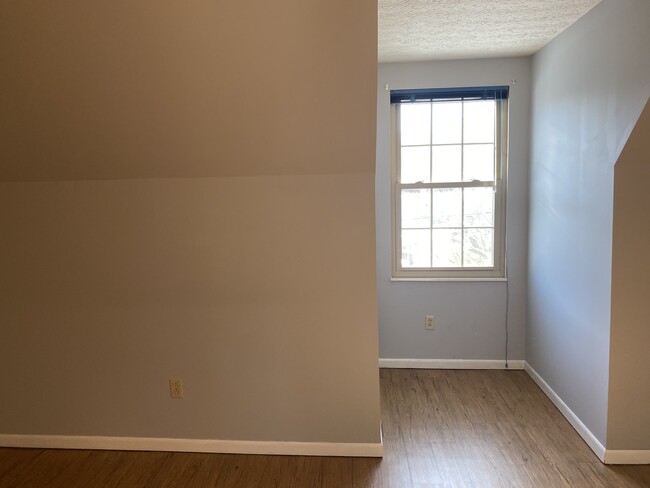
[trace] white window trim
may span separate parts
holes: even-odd
[[[402,187],[425,188],[493,186],[484,182],[464,182],[460,184],[419,183],[413,184],[403,184],[399,182],[400,167],[399,112],[396,104],[391,104],[391,159],[392,241],[392,281],[506,281],[506,227],[505,223],[507,195],[508,143],[508,100],[504,99],[497,102],[496,121],[496,154],[495,181],[496,185],[495,198],[494,255],[494,266],[490,268],[401,268],[401,213],[399,192]]]

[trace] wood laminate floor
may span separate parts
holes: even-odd
[[[650,466],[606,466],[599,461],[559,412],[523,371],[384,370],[380,371],[385,454],[384,459],[229,455],[182,453],[23,449],[0,449],[0,488],[75,488],[79,487],[142,488],[184,487],[189,488],[268,488],[272,487],[291,488],[447,488],[534,487],[625,488],[650,487]]]

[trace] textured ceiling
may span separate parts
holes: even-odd
[[[534,53],[595,6],[601,0],[379,0],[379,62],[475,58],[528,55]]]

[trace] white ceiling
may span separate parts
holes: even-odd
[[[379,62],[449,59],[460,59],[528,55],[538,50],[595,6],[601,0],[379,0]]]

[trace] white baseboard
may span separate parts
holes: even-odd
[[[564,416],[602,462],[606,462],[606,449],[577,416],[534,369],[526,362],[525,370],[533,380],[542,390]]]
[[[535,382],[556,406],[601,461],[606,464],[650,464],[650,450],[616,450],[606,449],[568,406],[564,402],[535,370],[526,362],[525,370]]]
[[[508,361],[508,368],[505,367],[505,361],[501,359],[497,360],[477,360],[455,359],[409,359],[379,358],[379,368],[429,369],[502,369],[523,370],[526,362],[522,360],[512,360]]]
[[[611,450],[609,449],[605,451],[605,464],[650,464],[650,450]]]
[[[0,447],[33,448],[111,450],[156,451],[249,454],[280,455],[324,456],[366,457],[383,457],[383,443],[336,443],[302,442],[247,441],[198,439],[149,438],[94,436],[30,435],[0,434]]]

